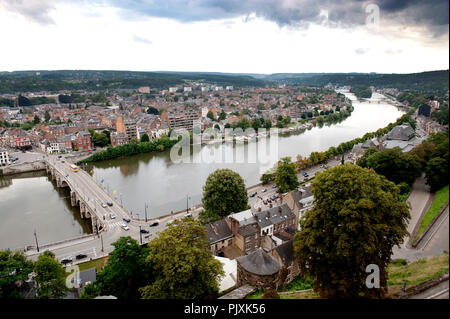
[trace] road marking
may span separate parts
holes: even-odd
[[[95,247],[93,249],[94,256],[97,257],[97,255]]]
[[[426,298],[427,299],[433,299],[433,298],[438,296],[444,294],[444,293],[449,291],[449,288],[447,288],[437,293],[433,294],[433,295]]]

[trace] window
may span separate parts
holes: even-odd
[[[250,250],[251,246],[251,244],[249,243],[245,245],[245,250],[247,250],[245,251]]]
[[[232,245],[232,239],[229,239],[228,241],[228,245]]]

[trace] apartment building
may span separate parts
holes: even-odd
[[[184,129],[192,131],[194,125],[199,122],[200,118],[200,112],[193,108],[187,108],[187,109],[171,111],[164,112],[165,116],[161,116],[162,122],[164,119],[170,128],[176,130],[180,129]]]
[[[2,166],[9,165],[10,163],[9,155],[7,150],[3,148],[0,148],[0,166]]]

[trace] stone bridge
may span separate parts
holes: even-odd
[[[47,173],[51,175],[52,180],[56,181],[57,188],[68,187],[70,190],[71,206],[79,206],[80,215],[82,219],[91,219],[92,228],[93,232],[100,231],[104,229],[103,219],[103,215],[97,212],[97,208],[94,201],[87,200],[82,196],[77,188],[75,183],[70,179],[70,175],[66,174],[66,175],[48,161],[45,161]],[[99,186],[98,188],[103,191]],[[89,176],[86,178],[90,178]]]

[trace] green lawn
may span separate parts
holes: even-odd
[[[97,269],[97,273],[101,270],[106,263],[108,258],[108,256],[90,261],[89,261],[82,263],[76,265],[78,266],[80,272],[94,267]],[[66,277],[71,273],[66,272]]]
[[[440,211],[443,206],[448,202],[449,198],[449,184],[436,192],[434,201],[433,202],[430,208],[424,216],[421,222],[421,224],[415,237],[414,240],[417,240],[422,233],[430,223],[433,219]]]

